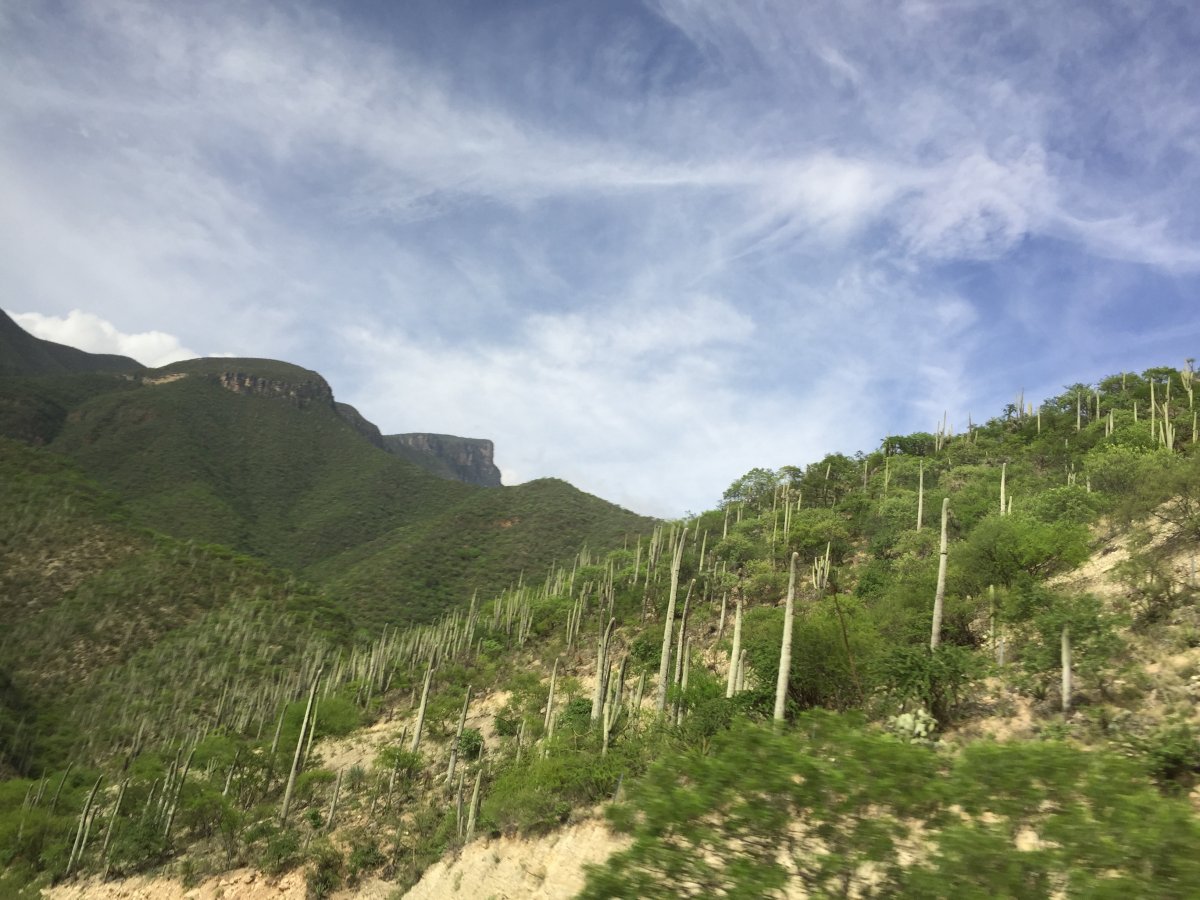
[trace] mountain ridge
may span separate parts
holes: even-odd
[[[116,372],[133,372],[147,368],[131,358],[110,354],[93,354],[76,348],[35,337],[20,327],[4,310],[0,308],[0,375],[51,375],[101,371]]]
[[[196,375],[215,378],[227,390],[291,400],[300,405],[312,402],[327,403],[362,437],[377,448],[419,466],[441,478],[482,486],[501,486],[501,476],[493,461],[494,446],[490,440],[429,433],[416,433],[385,436],[353,406],[336,400],[330,384],[318,373],[290,363],[262,358],[205,357],[177,362],[153,369],[124,356],[92,353],[38,338],[22,329],[7,313],[0,309],[0,376],[32,378],[107,374],[123,376],[142,384],[165,384],[179,376]],[[0,432],[30,443],[47,444],[65,417],[65,410],[46,396],[16,398],[0,394]]]

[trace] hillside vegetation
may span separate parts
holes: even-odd
[[[607,547],[650,521],[579,491],[563,481],[545,480],[521,486],[483,489],[434,475],[421,466],[376,447],[339,414],[329,385],[315,372],[274,360],[203,359],[178,363],[134,376],[93,373],[72,376],[0,378],[0,433],[71,459],[89,476],[120,497],[124,508],[139,524],[177,538],[232,547],[341,594],[364,625],[433,619],[449,606],[465,604],[475,590],[493,593],[527,573],[541,575],[554,560],[569,557],[584,543]]]
[[[565,557],[425,624],[378,625],[366,639],[340,638],[337,612],[312,599],[260,590],[244,616],[230,600],[169,631],[154,652],[132,654],[89,679],[82,710],[134,701],[107,741],[68,738],[87,720],[61,718],[56,740],[70,749],[48,769],[0,783],[0,842],[10,883],[170,869],[186,882],[243,864],[274,874],[302,866],[310,897],[376,877],[401,890],[437,858],[487,834],[543,834],[610,801],[609,820],[632,841],[589,876],[584,897],[775,896],[800,889],[812,896],[993,897],[1198,896],[1196,780],[1200,773],[1200,610],[1195,555],[1200,536],[1200,459],[1190,363],[1073,386],[1035,407],[1020,398],[999,416],[963,431],[887,437],[875,451],[747,474],[731,485],[720,508]],[[310,567],[316,579],[367,595],[406,569],[365,541]],[[471,525],[464,511],[430,528],[422,553],[436,554]],[[267,635],[271,602],[298,610],[285,635]],[[63,473],[101,506],[107,497],[78,474]]]

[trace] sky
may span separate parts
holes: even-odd
[[[1023,389],[1029,401],[1059,393],[1065,385],[1200,357],[1200,9],[1168,0],[1006,2],[694,0],[427,0],[350,2],[0,1],[0,305],[38,336],[155,365],[203,354],[281,358],[315,370],[385,433],[424,431],[492,438],[506,484],[552,475],[641,513],[672,517],[716,506],[726,486],[752,467],[804,466],[833,451],[873,450],[885,436],[994,417]]]

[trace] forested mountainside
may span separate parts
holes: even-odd
[[[8,442],[3,552],[17,554],[21,589],[86,625],[38,664],[31,649],[7,656],[6,740],[17,756],[0,791],[0,839],[9,886],[120,877],[151,870],[190,883],[244,865],[317,896],[365,884],[401,893],[435,860],[470,843],[505,835],[539,836],[608,806],[609,824],[628,839],[583,885],[585,897],[766,896],[1195,896],[1200,893],[1197,698],[1200,694],[1200,462],[1191,363],[1073,385],[1041,403],[1017,402],[966,431],[889,436],[876,449],[738,477],[720,507],[684,521],[630,528],[627,539],[581,551],[424,623],[374,622],[370,614],[332,600],[337,590],[380,590],[392,571],[364,543],[306,566],[320,590],[265,562],[139,527],[154,505],[117,477],[101,486],[90,480],[83,432],[64,432],[80,462]],[[161,598],[127,628],[160,635],[151,651],[131,650],[118,626],[99,617],[107,596],[152,593],[183,597],[177,624],[155,621]],[[152,553],[127,569],[132,590],[114,589],[102,560]],[[55,558],[34,559],[33,525],[64,536]]]
[[[437,435],[383,435],[349,407],[335,402],[331,387],[318,373],[275,360],[203,358],[130,373],[106,373],[107,358],[80,353],[75,374],[0,377],[0,434],[73,461],[84,475],[120,496],[122,508],[141,525],[180,539],[229,547],[323,585],[337,584],[363,624],[433,619],[449,606],[464,604],[475,590],[491,593],[576,552],[583,543],[607,547],[650,521],[553,479],[486,489],[462,481],[457,475],[491,477],[473,449],[485,444],[489,466],[491,443]],[[12,325],[27,347],[43,344]],[[464,462],[456,476],[446,459]]]
[[[490,487],[501,486],[501,475],[493,460],[494,447],[491,440],[425,433],[385,435],[351,405],[334,401],[332,390],[318,373],[273,360],[199,359],[151,370],[126,357],[90,353],[37,338],[21,329],[7,314],[0,310],[0,376],[15,376],[20,379],[0,383],[0,434],[38,445],[50,442],[61,430],[69,413],[85,399],[125,387],[169,383],[184,375],[201,375],[218,382],[229,391],[290,399],[302,403],[316,398],[366,441],[441,478]],[[105,375],[120,372],[127,376],[119,381]]]

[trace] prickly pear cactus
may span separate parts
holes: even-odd
[[[889,717],[887,724],[888,730],[897,736],[910,743],[923,744],[931,744],[936,738],[937,723],[933,716],[922,707],[910,712],[905,712]]]

